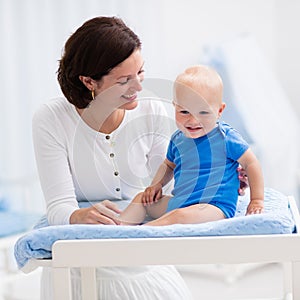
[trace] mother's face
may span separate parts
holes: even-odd
[[[119,108],[130,110],[130,109],[134,109],[137,105],[137,93],[142,90],[141,82],[143,81],[144,77],[144,72],[143,68],[144,62],[140,50],[138,49],[132,53],[129,57],[117,66],[111,70],[109,74],[105,76],[96,84],[95,91],[96,99],[101,99],[101,101],[107,101],[106,103],[114,104]]]

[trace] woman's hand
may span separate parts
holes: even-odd
[[[249,186],[247,174],[245,170],[242,168],[240,167],[237,169],[238,173],[238,177],[240,181],[240,186],[238,191],[239,195],[243,196],[245,193],[246,188],[250,187]]]
[[[93,224],[114,225],[118,225],[121,223],[118,219],[118,215],[121,211],[116,204],[108,200],[103,201],[92,206],[87,208],[82,208],[74,211],[70,218],[70,224]]]

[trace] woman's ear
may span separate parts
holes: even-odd
[[[79,78],[82,83],[91,91],[95,90],[95,81],[90,77],[80,75]]]

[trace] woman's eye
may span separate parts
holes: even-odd
[[[121,85],[125,85],[129,83],[129,81],[133,79],[133,77],[127,77],[125,80],[125,78],[120,81],[116,82]],[[144,70],[140,70],[137,74],[139,80],[142,81],[144,78],[144,74],[142,73],[146,72]]]
[[[121,85],[124,85],[128,83],[130,79],[131,78],[126,78],[126,80],[118,81],[117,83]]]

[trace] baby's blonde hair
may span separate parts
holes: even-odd
[[[202,65],[197,65],[188,68],[182,73],[178,75],[175,81],[175,90],[176,92],[176,87],[183,86],[190,88],[196,93],[200,95],[204,99],[210,103],[214,102],[215,103],[222,103],[223,93],[223,83],[221,78],[219,74],[212,68],[208,66]]]

